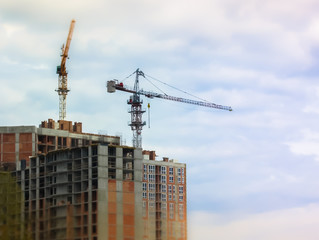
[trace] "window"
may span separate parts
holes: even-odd
[[[168,185],[168,192],[171,193],[172,193],[172,185]]]
[[[179,218],[182,219],[183,219],[184,215],[184,209],[183,204],[179,204]]]
[[[143,182],[143,191],[147,191],[147,183]]]
[[[149,172],[151,173],[155,172],[155,165],[151,165],[147,166],[149,167]]]
[[[169,206],[169,217],[170,219],[174,219],[174,203],[170,203]]]
[[[182,168],[182,176],[184,176],[184,168]]]
[[[173,175],[173,167],[170,167],[169,170],[169,175]]]
[[[143,192],[143,199],[146,199],[147,197],[147,193],[145,192]]]
[[[169,176],[169,182],[172,183],[174,182],[174,177],[173,176]]]
[[[182,184],[184,184],[184,177],[182,177]]]
[[[178,183],[181,183],[181,177],[178,177]]]
[[[183,200],[183,195],[179,195],[179,201],[182,202]]]
[[[150,201],[154,201],[155,199],[155,193],[151,192],[149,192],[149,199]]]
[[[149,188],[149,191],[155,191],[155,183],[149,183],[149,187],[148,185]]]
[[[161,174],[166,174],[166,166],[161,166]]]
[[[147,166],[148,165],[144,164],[144,172],[147,172]]]
[[[161,199],[162,201],[166,201],[166,194],[161,194]]]
[[[183,194],[183,186],[179,186],[179,194]]]
[[[175,193],[175,190],[176,186],[174,184],[173,186],[173,193]]]
[[[149,176],[149,182],[155,182],[155,175],[153,174],[149,174],[148,178]]]
[[[144,180],[147,180],[147,175],[148,174],[144,173]]]
[[[67,168],[68,170],[72,170],[72,161],[71,163],[67,163]]]
[[[171,194],[167,195],[169,196],[168,200],[171,201],[172,199],[172,195]]]
[[[150,210],[151,208],[155,208],[155,203],[153,202],[149,202],[149,206]]]
[[[166,185],[162,184],[161,187],[161,192],[167,193],[166,192]]]
[[[181,169],[179,168],[177,169],[178,175],[179,176],[181,176]]]
[[[144,218],[146,215],[146,201],[143,201],[143,206],[142,204],[143,208],[142,206],[142,212]]]
[[[161,183],[166,183],[166,176],[161,176]]]

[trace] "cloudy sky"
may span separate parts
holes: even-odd
[[[127,124],[130,119],[126,102],[129,95],[123,92],[107,93],[105,86],[107,80],[114,79],[125,80],[125,84],[133,86],[133,78],[125,78],[139,68],[146,74],[208,101],[232,107],[234,112],[206,108],[158,99],[144,99],[145,108],[150,102],[150,128],[145,127],[143,133],[143,149],[156,150],[159,158],[166,156],[187,163],[188,173],[188,234],[190,240],[205,239],[232,240],[296,240],[303,239],[314,240],[319,238],[319,81],[319,2],[315,0],[266,1],[248,0],[169,0],[156,1],[100,0],[88,1],[80,0],[32,1],[0,0],[0,125],[36,125],[49,118],[58,119],[58,104],[56,67],[60,62],[60,49],[67,37],[70,21],[74,18],[76,22],[67,65],[70,92],[67,101],[67,120],[83,122],[83,131],[116,135],[121,135],[124,143],[131,145],[132,134]],[[187,98],[191,97],[155,81],[156,86],[167,94]],[[160,91],[142,78],[141,87],[145,90]],[[149,120],[146,113],[144,119]]]

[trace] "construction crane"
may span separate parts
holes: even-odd
[[[68,58],[68,54],[71,41],[75,23],[75,20],[72,20],[70,25],[69,32],[65,47],[63,44],[61,50],[62,50],[61,57],[61,65],[57,67],[57,71],[55,72],[59,75],[58,80],[58,89],[55,90],[58,92],[59,98],[59,119],[63,121],[66,117],[66,98],[69,91],[70,91],[67,86],[67,76],[68,74],[66,68],[66,61]]]
[[[129,112],[131,115],[131,121],[129,125],[133,133],[133,146],[137,148],[142,148],[142,137],[141,135],[143,126],[146,125],[146,121],[142,121],[142,114],[146,111],[142,110],[142,105],[143,101],[140,98],[141,94],[149,98],[160,98],[168,100],[180,102],[197,105],[205,107],[214,108],[223,110],[232,111],[232,108],[228,106],[217,105],[217,104],[205,101],[199,101],[177,97],[171,96],[165,94],[161,94],[149,91],[139,90],[139,76],[145,77],[144,73],[138,69],[134,72],[136,76],[134,86],[133,88],[125,85],[117,80],[111,80],[107,82],[107,90],[110,94],[118,90],[131,93],[133,94],[127,102],[131,106],[131,110]]]

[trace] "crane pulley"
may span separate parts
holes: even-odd
[[[59,75],[58,82],[58,87],[57,91],[59,96],[59,119],[63,121],[66,117],[66,97],[69,91],[70,91],[67,86],[67,78],[66,61],[68,58],[68,54],[71,41],[73,33],[75,22],[75,20],[72,20],[70,26],[66,43],[65,47],[64,44],[61,49],[62,50],[61,57],[61,65],[57,66],[57,72],[55,72]]]
[[[130,125],[133,132],[133,147],[141,147],[142,141],[141,134],[142,128],[146,123],[142,121],[142,114],[146,111],[143,111],[141,107],[143,102],[140,99],[140,95],[143,95],[149,98],[159,98],[174,101],[197,105],[205,107],[214,108],[224,110],[232,111],[232,108],[230,106],[226,106],[220,105],[206,101],[199,101],[162,94],[157,93],[149,91],[139,90],[139,76],[145,77],[144,73],[138,69],[134,72],[136,75],[135,83],[133,88],[125,85],[117,80],[111,80],[107,82],[107,90],[110,94],[117,90],[131,93],[133,94],[127,102],[132,106],[130,111],[131,115],[131,121]]]

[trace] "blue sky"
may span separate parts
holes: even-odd
[[[319,209],[319,128],[318,124],[319,86],[319,2],[314,0],[268,1],[249,0],[147,1],[140,0],[54,1],[6,1],[0,0],[0,115],[0,125],[36,125],[49,118],[58,119],[58,106],[56,66],[60,63],[60,48],[66,40],[70,22],[74,18],[76,22],[67,65],[70,92],[67,101],[67,120],[83,122],[84,131],[122,136],[127,145],[131,145],[131,132],[127,124],[130,119],[126,102],[129,95],[121,92],[110,94],[106,92],[105,83],[111,79],[124,79],[138,68],[148,75],[214,103],[230,106],[235,110],[230,112],[156,99],[143,101],[151,104],[151,128],[144,127],[143,136],[144,149],[155,150],[160,158],[167,156],[188,164],[188,197],[189,239],[249,240],[262,239],[283,240],[318,239]],[[171,96],[190,97],[160,85],[158,86]],[[141,87],[145,90],[156,90],[146,81],[141,79]],[[133,78],[124,82],[133,86]]]

